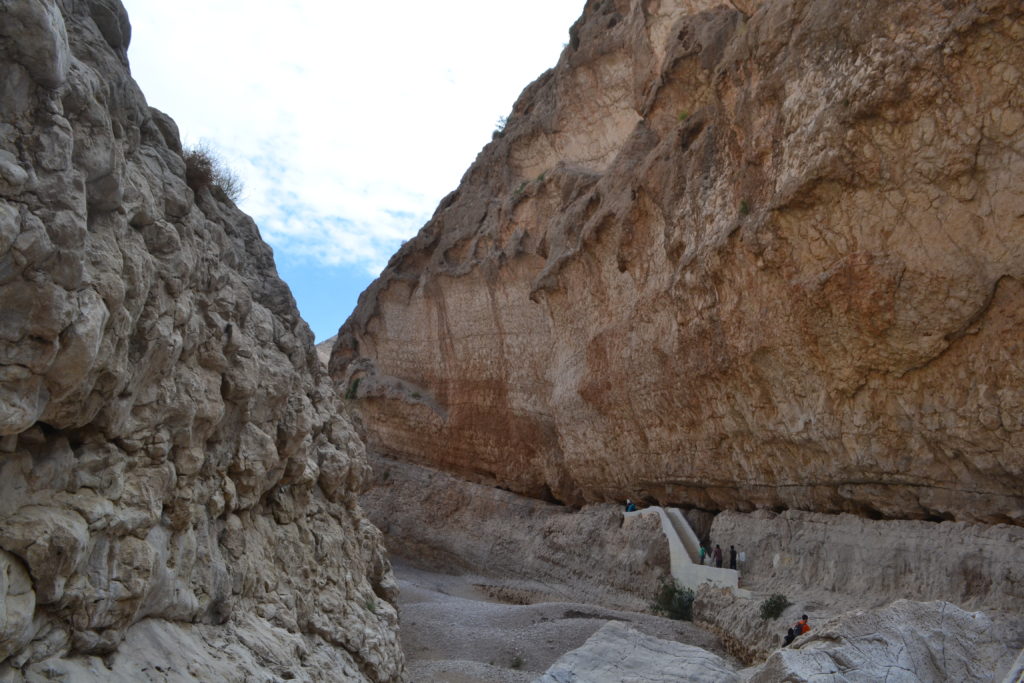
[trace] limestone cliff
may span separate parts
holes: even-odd
[[[523,91],[508,120],[426,226],[396,254],[340,331],[329,367],[362,416],[370,448],[533,495],[577,503],[639,496],[709,509],[795,508],[881,517],[1024,523],[1024,345],[1024,87],[1024,8],[1015,0],[865,0],[768,0],[725,4],[711,0],[590,0],[556,66]]]
[[[178,131],[169,117],[150,108],[130,75],[126,55],[131,26],[119,0],[7,0],[0,4],[0,679],[93,680],[315,680],[393,680],[401,674],[391,573],[376,529],[366,522],[354,499],[369,470],[348,420],[336,414],[335,398],[314,352],[313,339],[254,224],[213,186],[188,187]]]

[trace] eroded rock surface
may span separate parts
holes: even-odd
[[[131,26],[118,0],[8,0],[0,7],[0,678],[103,680],[139,678],[391,680],[401,673],[390,570],[377,531],[363,517],[354,499],[367,474],[362,447],[347,420],[336,415],[335,396],[320,370],[310,334],[254,225],[214,187],[187,187],[179,135],[171,118],[150,108],[129,74],[126,55]]]
[[[704,650],[654,638],[615,623],[608,623],[580,648],[561,657],[539,680],[548,683],[699,680],[764,682],[825,680],[841,682],[894,681],[997,681],[1013,667],[1015,652],[1006,648],[1003,635],[982,614],[966,612],[944,602],[921,603],[902,600],[882,609],[853,611],[831,620],[797,639],[791,647],[777,651],[762,665],[737,671],[724,660]]]
[[[1006,648],[1004,635],[983,614],[967,612],[945,602],[922,603],[900,600],[885,608],[867,611],[856,611],[829,621],[794,641],[793,645],[772,655],[750,680],[754,683],[794,680],[872,681],[998,681],[1014,661],[1017,651]]]
[[[670,683],[677,681],[689,681],[695,683],[736,683],[742,680],[725,660],[702,648],[652,637],[620,623],[608,622],[583,645],[560,658],[538,679],[536,683],[625,683],[629,682]]]
[[[557,66],[524,90],[508,121],[418,236],[401,249],[340,331],[330,366],[334,378],[355,397],[372,448],[533,495],[577,503],[636,495],[713,510],[783,507],[890,517],[1024,523],[1024,375],[1019,362],[1024,336],[1024,87],[1024,10],[1016,0],[838,2],[809,0],[721,3],[590,0]]]
[[[967,609],[1001,610],[1024,615],[1024,529],[1010,525],[980,525],[955,522],[938,523],[907,520],[868,520],[847,514],[835,515],[790,511],[776,515],[762,510],[751,514],[724,512],[715,517],[711,530],[712,538],[726,546],[735,545],[747,553],[742,574],[744,587],[765,593],[801,591],[791,599],[811,600],[841,606],[847,597],[846,607],[879,607],[901,598],[923,601],[946,600]]]
[[[1015,525],[980,525],[957,522],[934,523],[910,520],[868,520],[847,514],[831,515],[790,510],[777,515],[763,510],[748,514],[725,512],[716,516],[711,526],[711,539],[725,546],[734,545],[745,552],[746,561],[741,565],[740,585],[754,594],[748,600],[713,588],[699,591],[694,607],[695,619],[721,636],[733,654],[747,662],[762,661],[781,646],[787,628],[806,612],[815,626],[853,609],[883,608],[901,599],[950,602],[962,610],[983,610],[975,614],[990,621],[1006,646],[1015,651],[1024,645],[1024,598],[1020,566],[1024,558],[1024,530]],[[760,604],[772,593],[782,594],[793,604],[776,620],[761,619]]]
[[[423,568],[452,574],[467,573],[493,579],[484,586],[498,600],[519,603],[566,600],[614,608],[647,611],[669,570],[668,547],[656,517],[639,517],[624,521],[619,506],[595,505],[579,511],[489,487],[460,480],[444,473],[390,459],[374,459],[375,483],[360,499],[370,520],[383,531],[389,553]]]

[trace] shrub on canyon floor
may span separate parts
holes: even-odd
[[[691,621],[694,597],[694,592],[688,588],[681,588],[672,580],[664,580],[661,585],[652,607],[653,611],[673,619]]]
[[[770,619],[777,619],[787,607],[793,604],[782,594],[775,593],[765,599],[760,605],[760,617],[765,620]]]
[[[186,181],[190,188],[197,194],[203,188],[215,188],[220,190],[230,201],[237,202],[241,197],[244,185],[237,174],[227,167],[222,158],[212,149],[208,143],[201,142],[195,146],[184,149],[184,160],[186,164]]]

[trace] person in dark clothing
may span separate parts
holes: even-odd
[[[737,560],[737,553],[734,546],[731,545],[729,553],[729,568],[735,570],[737,569],[736,558]]]
[[[713,553],[713,557],[714,563],[717,568],[721,568],[723,565],[723,555],[722,550],[718,544],[716,544]]]

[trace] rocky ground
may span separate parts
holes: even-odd
[[[399,560],[401,641],[407,656],[409,681],[532,681],[544,671],[551,681],[772,680],[839,672],[848,680],[875,680],[912,673],[922,680],[1001,680],[1024,643],[1020,568],[1024,539],[1019,527],[951,522],[891,521],[798,512],[689,513],[699,532],[727,548],[733,544],[747,553],[740,583],[753,597],[737,598],[727,591],[701,588],[694,603],[695,626],[644,615],[669,564],[664,536],[641,518],[623,521],[619,506],[588,506],[578,509],[535,500],[411,464],[373,456],[374,486],[359,499],[369,518],[382,529],[391,558],[415,558],[416,568]],[[784,629],[806,611],[814,629],[791,648],[780,650]],[[779,591],[794,603],[774,622],[760,619],[760,602]]]
[[[487,682],[515,683],[533,681],[565,654],[581,646],[608,622],[626,625],[639,632],[658,639],[697,646],[719,655],[736,664],[726,653],[721,642],[707,631],[689,623],[635,612],[615,610],[576,602],[538,602],[530,604],[516,604],[507,596],[524,594],[531,587],[520,581],[501,581],[469,574],[451,575],[419,569],[399,559],[393,564],[400,588],[399,607],[402,645],[407,657],[407,680],[412,681],[444,681],[452,683]]]

